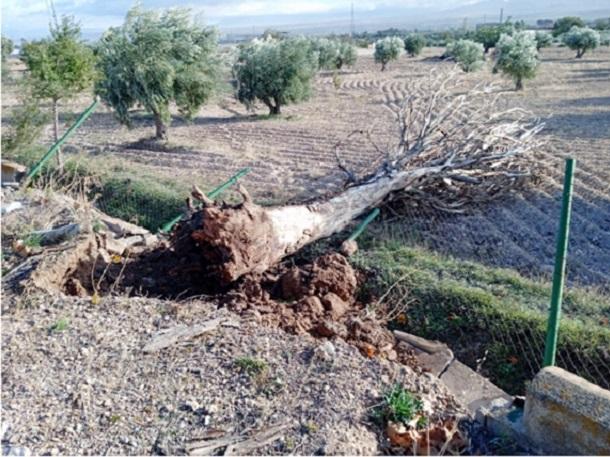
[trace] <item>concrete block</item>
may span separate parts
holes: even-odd
[[[455,359],[442,375],[440,379],[444,382],[453,395],[474,414],[481,407],[493,404],[495,407],[500,406],[507,406],[512,404],[512,397],[485,378],[470,368]]]
[[[525,406],[524,425],[528,440],[547,453],[558,455],[610,455],[610,392],[558,367],[546,367],[538,373],[528,389]]]

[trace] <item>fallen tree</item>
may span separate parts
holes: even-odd
[[[203,198],[196,188],[192,195],[204,203],[200,210],[192,212],[190,218],[177,226],[173,236],[175,251],[198,249],[207,273],[226,285],[248,273],[261,273],[282,259],[310,243],[340,231],[365,211],[386,201],[402,198],[418,198],[447,211],[457,211],[469,202],[491,197],[516,187],[532,176],[535,165],[535,152],[541,143],[535,135],[543,128],[542,122],[521,108],[499,109],[505,93],[488,84],[465,88],[466,83],[454,72],[433,74],[412,84],[405,99],[393,108],[397,130],[395,145],[385,149],[378,147],[367,131],[354,131],[334,148],[339,168],[347,175],[344,190],[331,198],[313,203],[265,208],[254,204],[244,187],[239,188],[244,200],[240,205],[217,205]],[[340,158],[341,148],[355,135],[364,135],[379,156],[365,176],[350,170]]]

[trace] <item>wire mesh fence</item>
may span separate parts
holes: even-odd
[[[389,284],[408,274],[410,291],[414,297],[405,324],[408,331],[448,343],[460,360],[483,373],[511,393],[522,393],[526,384],[542,366],[543,362],[554,258],[555,238],[561,205],[560,195],[513,195],[500,201],[471,206],[462,214],[450,214],[414,204],[387,211],[397,213],[370,229],[371,251],[402,246],[405,259],[394,266],[381,254],[376,261],[390,267]],[[606,260],[608,252],[598,247],[599,240],[607,238],[608,226],[594,224],[589,212],[591,204],[577,195],[574,200],[567,268],[567,285],[564,295],[556,364],[605,388],[610,388],[610,264]],[[610,214],[610,203],[605,203],[606,215]]]

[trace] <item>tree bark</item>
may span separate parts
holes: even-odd
[[[518,78],[516,81],[516,90],[518,91],[523,90],[523,83],[522,78]]]
[[[162,140],[164,141],[168,139],[167,126],[159,113],[153,113],[154,115],[156,131],[156,139],[158,140]]]
[[[58,103],[58,99],[53,99],[52,102],[53,119],[54,131],[54,142],[57,142],[59,139],[59,116]],[[63,168],[63,159],[62,155],[61,148],[59,148],[56,154],[58,166],[60,169]]]
[[[273,208],[265,208],[247,201],[235,207],[209,206],[194,214],[190,220],[178,227],[174,235],[176,240],[193,239],[201,252],[203,261],[210,276],[226,285],[251,272],[260,273],[265,271],[283,258],[296,252],[305,245],[343,230],[350,222],[368,209],[379,205],[389,193],[407,188],[421,177],[439,173],[444,169],[441,165],[402,171],[390,176],[384,175],[368,183],[353,187],[326,201],[308,205],[292,205]]]

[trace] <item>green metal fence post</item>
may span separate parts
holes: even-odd
[[[27,176],[24,184],[27,185],[33,177],[35,177],[44,165],[59,149],[63,144],[74,132],[94,111],[100,99],[96,98],[92,104],[83,112],[75,122],[47,152],[40,160],[30,171]]]
[[[379,215],[380,211],[377,207],[371,212],[366,217],[358,226],[347,239],[346,241],[353,241],[364,231],[366,227],[373,219]]]
[[[561,218],[557,238],[557,243],[550,309],[548,322],[543,366],[553,366],[555,362],[558,335],[563,291],[566,261],[566,256],[568,245],[573,183],[573,176],[575,160],[569,157],[566,161]]]
[[[219,186],[208,193],[207,197],[214,199],[230,186],[236,183],[238,179],[242,177],[250,171],[250,167],[248,167],[241,170],[230,178],[225,182]],[[180,214],[162,226],[159,231],[163,233],[169,232],[178,221],[182,218],[183,214]]]

